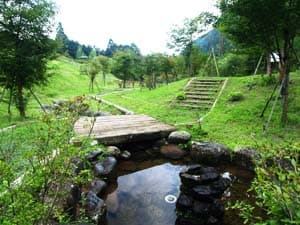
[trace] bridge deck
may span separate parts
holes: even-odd
[[[158,121],[151,117],[143,115],[119,115],[117,116],[106,116],[93,118],[91,117],[82,117],[75,123],[74,128],[75,133],[79,136],[88,136],[91,132],[91,137],[106,145],[110,144],[117,144],[142,141],[148,140],[152,140],[162,138],[168,136],[170,132],[174,131],[175,127],[163,123]]]

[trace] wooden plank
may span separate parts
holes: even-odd
[[[75,133],[80,136],[88,136],[93,122],[93,129],[90,136],[97,140],[101,143],[106,144],[118,144],[126,142],[130,142],[139,141],[149,140],[166,137],[171,132],[176,129],[172,126],[168,125],[158,121],[151,117],[143,115],[121,115],[117,116],[109,116],[92,118],[86,117],[82,117],[75,123],[74,128]]]

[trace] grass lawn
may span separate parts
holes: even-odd
[[[283,126],[280,122],[281,103],[280,98],[277,104],[266,135],[263,135],[263,128],[271,111],[272,101],[263,118],[259,117],[273,89],[273,85],[267,85],[267,82],[259,76],[237,77],[230,77],[226,87],[217,104],[214,110],[207,115],[201,124],[201,128],[199,125],[178,126],[179,129],[187,130],[192,133],[194,139],[204,141],[211,141],[223,143],[232,148],[239,146],[255,146],[265,144],[269,145],[290,142],[300,141],[300,72],[291,74],[289,110],[289,120],[287,125]],[[185,123],[196,121],[205,112],[200,112],[196,110],[191,110],[170,104],[176,96],[176,93],[180,92],[188,80],[183,80],[155,89],[157,90],[136,90],[126,93],[112,94],[104,97],[105,99],[125,107],[137,113],[147,114],[161,121],[172,124]],[[243,97],[242,101],[232,102],[228,100],[231,93],[238,92],[242,93]],[[248,89],[250,84],[253,89]]]

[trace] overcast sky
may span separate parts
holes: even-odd
[[[193,18],[203,11],[217,12],[215,5],[217,0],[55,0],[58,7],[57,21],[62,22],[63,27],[65,32],[70,39],[78,41],[83,44],[87,44],[94,45],[105,50],[109,39],[112,38],[115,43],[120,44],[126,44],[135,43],[141,50],[144,55],[153,52],[167,52],[166,44],[168,39],[168,33],[171,29],[172,25],[181,23],[184,18]]]

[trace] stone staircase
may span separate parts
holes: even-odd
[[[221,89],[224,80],[217,79],[203,78],[194,78],[190,80],[190,81],[186,86],[184,90],[185,98],[184,100],[177,100],[177,104],[181,106],[193,109],[203,110],[207,110],[211,108],[214,103],[216,98],[218,94]]]

